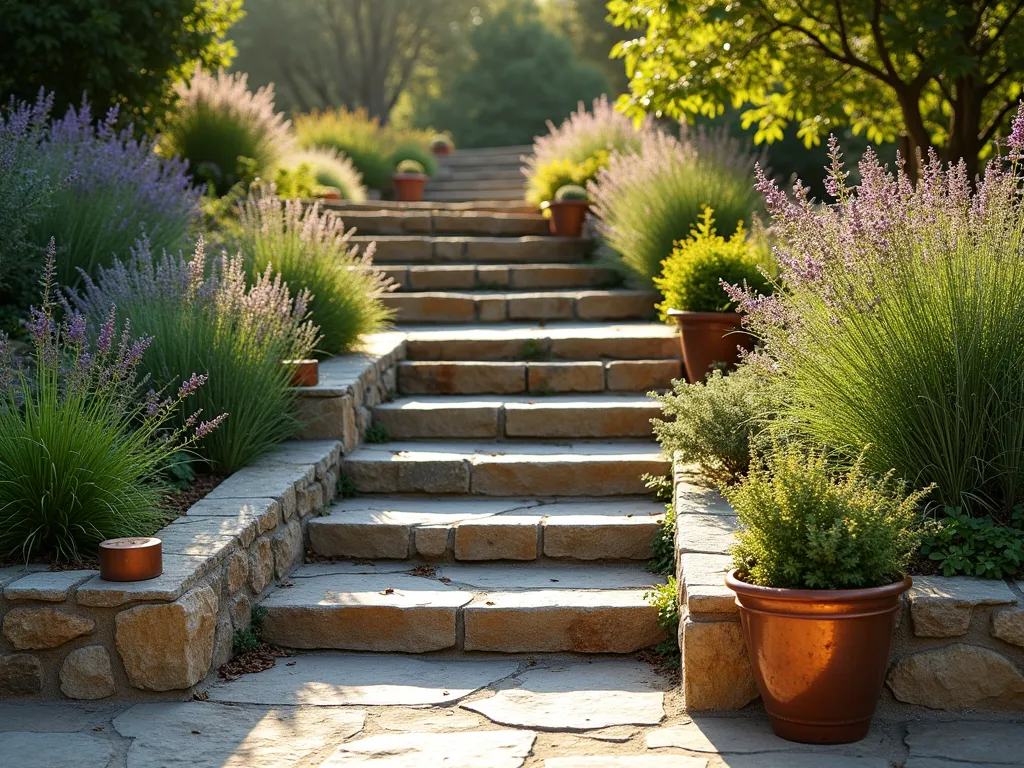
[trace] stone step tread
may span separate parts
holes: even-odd
[[[514,237],[549,234],[549,223],[544,217],[536,213],[507,213],[479,211],[451,211],[419,209],[415,210],[353,210],[339,211],[346,228],[355,228],[360,235],[453,235],[476,236]]]
[[[428,185],[431,191],[479,191],[503,189],[518,189],[521,193],[525,188],[525,181],[521,174],[518,178],[498,177],[471,179],[446,178],[442,177],[431,179]]]
[[[654,317],[657,294],[644,290],[612,289],[562,288],[558,289],[506,291],[481,290],[469,291],[419,291],[390,293],[382,297],[384,304],[395,311],[397,322],[448,323],[507,322],[511,320],[618,320],[649,319]]]
[[[508,323],[489,325],[472,325],[432,326],[405,324],[400,328],[407,334],[407,359],[412,360],[567,360],[630,359],[635,360],[678,359],[680,354],[677,330],[663,323],[624,321],[620,322],[561,322],[543,324]]]
[[[613,392],[588,394],[557,394],[540,397],[525,395],[483,395],[469,396],[461,395],[411,396],[377,405],[374,410],[383,411],[426,410],[458,410],[499,407],[509,409],[532,410],[594,410],[610,408],[629,408],[660,412],[660,404],[645,395]]]
[[[398,296],[409,299],[430,297],[432,298],[474,300],[480,298],[505,299],[510,300],[526,298],[551,299],[591,297],[600,298],[631,297],[647,299],[656,299],[658,294],[652,291],[621,288],[595,288],[570,286],[570,287],[509,291],[485,288],[481,289],[459,290],[454,289],[410,291],[390,295],[386,298]]]
[[[283,647],[403,652],[427,652],[452,648],[504,652],[571,651],[589,653],[629,653],[649,646],[664,637],[657,624],[657,610],[643,598],[650,585],[664,581],[638,565],[508,564],[449,564],[429,570],[406,563],[383,562],[379,563],[309,563],[293,571],[286,586],[271,593],[265,600],[264,639]]]
[[[484,193],[478,192],[433,192],[424,194],[425,202],[437,202],[477,204]],[[489,201],[502,202],[517,202],[526,206],[523,189],[507,190],[495,190],[486,190],[486,195]]]
[[[564,238],[545,235],[530,235],[517,237],[398,235],[354,235],[349,242],[364,248],[374,243],[374,260],[378,265],[438,263],[457,264],[560,263],[577,263],[586,256],[592,245],[585,238]]]
[[[469,165],[453,166],[442,165],[441,171],[435,176],[431,183],[438,180],[449,181],[475,181],[500,179],[517,181],[523,184],[524,178],[521,167],[517,164],[508,164],[492,167],[482,167]]]
[[[646,560],[653,556],[652,547],[654,536],[664,518],[665,507],[648,496],[627,496],[610,499],[592,498],[518,498],[484,499],[469,496],[439,497],[371,495],[336,501],[328,515],[309,521],[310,547],[322,556],[368,559],[405,559],[416,556],[431,560],[452,559],[461,561],[530,560],[546,557],[586,561],[601,560]]]
[[[383,271],[399,285],[402,292],[489,288],[496,291],[505,288],[532,290],[544,290],[564,288],[585,290],[604,286],[616,280],[616,272],[610,268],[584,263],[556,264],[512,264],[463,265],[419,265],[390,264],[382,266]]]
[[[369,200],[360,202],[340,200],[317,200],[322,208],[341,212],[362,211],[374,211],[383,213],[404,212],[434,212],[442,214],[463,213],[516,213],[537,215],[538,211],[537,206],[521,201],[475,199],[466,201],[452,202],[434,201],[408,202],[385,200]]]

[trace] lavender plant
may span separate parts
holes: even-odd
[[[134,337],[130,323],[125,323],[118,339],[114,310],[108,307],[96,333],[88,333],[85,316],[66,307],[62,320],[56,320],[55,243],[51,240],[46,256],[41,308],[33,308],[28,326],[32,343],[31,364],[22,366],[11,357],[7,338],[0,335],[0,557],[28,560],[42,556],[70,562],[94,555],[97,543],[108,538],[152,535],[164,522],[159,503],[163,490],[159,477],[173,455],[212,434],[227,414],[200,421],[201,410],[190,410],[189,403],[204,387],[206,376],[194,374],[173,392],[153,391],[151,378],[141,374],[140,359],[153,352],[151,336]]]
[[[724,134],[699,131],[679,139],[657,133],[645,134],[639,154],[614,154],[609,164],[588,186],[594,212],[599,220],[599,229],[609,245],[620,255],[624,269],[642,282],[648,282],[661,273],[661,262],[668,257],[677,241],[685,240],[699,221],[704,207],[714,209],[719,232],[724,236],[731,236],[741,221],[749,222],[761,205],[754,187],[753,169],[756,159],[744,145]]]
[[[295,432],[294,390],[289,387],[291,373],[280,361],[308,357],[317,342],[317,330],[306,318],[309,295],[305,290],[292,299],[286,283],[268,268],[248,288],[241,258],[223,257],[208,266],[203,241],[199,240],[191,260],[181,254],[155,257],[148,242],[139,241],[130,259],[100,270],[96,280],[86,279],[83,290],[74,298],[77,307],[90,318],[101,318],[107,306],[116,305],[136,328],[160,341],[141,359],[140,367],[158,381],[169,380],[183,371],[194,370],[208,375],[210,380],[195,397],[198,404],[208,413],[230,412],[231,417],[219,430],[199,441],[194,449],[216,472],[228,474],[250,463]],[[188,416],[180,408],[174,417],[177,425],[186,423]]]
[[[552,177],[565,178],[563,182],[584,185],[606,166],[610,155],[615,153],[632,154],[640,151],[644,136],[652,132],[653,124],[649,116],[638,126],[629,118],[616,110],[605,95],[594,101],[590,112],[582,101],[576,110],[559,127],[548,121],[549,134],[535,138],[532,154],[527,158],[524,173],[527,178],[527,201],[537,205],[550,199],[561,184],[551,181]],[[594,163],[594,158],[600,158],[599,163]]]
[[[379,331],[389,323],[393,314],[381,303],[381,296],[395,287],[382,271],[374,267],[372,246],[361,253],[350,242],[351,231],[346,231],[340,216],[330,212],[321,212],[316,205],[305,209],[298,201],[282,201],[267,191],[257,190],[242,206],[239,217],[241,229],[237,244],[250,275],[258,275],[273,267],[291,286],[311,292],[309,307],[312,321],[318,325],[322,334],[321,350],[328,356],[350,351],[361,335]]]
[[[52,236],[59,247],[56,278],[63,286],[77,282],[79,270],[92,274],[98,266],[109,264],[114,257],[126,257],[134,241],[144,234],[159,248],[181,248],[197,215],[199,192],[192,188],[183,163],[155,156],[150,139],[133,139],[131,129],[117,130],[118,110],[110,109],[103,120],[94,123],[89,105],[85,103],[78,109],[70,108],[64,117],[52,121],[26,162],[36,174],[54,179],[69,178],[55,190],[50,204],[30,227],[29,239],[42,249]],[[34,108],[49,117],[49,99],[41,96]]]
[[[205,72],[197,65],[190,79],[175,86],[178,103],[163,125],[159,148],[165,156],[179,156],[188,162],[190,172],[197,181],[209,184],[218,195],[224,195],[235,183],[251,181],[253,176],[269,178],[276,165],[294,146],[289,123],[275,108],[273,83],[254,92],[248,91],[247,75],[240,73],[230,75],[221,70],[215,75]]]
[[[962,162],[947,168],[930,152],[915,185],[901,168],[883,168],[870,150],[859,165],[861,183],[851,188],[836,139],[830,140],[829,201],[819,207],[798,182],[792,199],[758,171],[759,184],[780,236],[777,253],[786,290],[766,297],[733,285],[730,290],[765,345],[764,362],[777,371],[785,389],[783,414],[804,437],[854,457],[868,444],[864,468],[878,474],[891,468],[919,488],[935,483],[934,498],[946,506],[990,513],[1004,523],[1024,498],[1024,261],[1024,164],[1024,103],[1009,141],[1009,156],[994,159],[974,187]]]

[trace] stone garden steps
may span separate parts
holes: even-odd
[[[523,263],[575,263],[581,261],[588,253],[590,246],[586,240],[579,238],[557,238],[549,236],[497,237],[482,237],[406,235],[390,235],[384,236],[356,235],[351,238],[352,244],[363,248],[375,243],[374,262],[381,265],[396,264],[475,263],[498,264]]]
[[[504,237],[543,236],[549,233],[548,220],[536,213],[507,213],[484,211],[445,211],[424,209],[404,211],[384,210],[350,210],[340,211],[346,228],[355,228],[359,235],[451,235]]]
[[[629,653],[651,646],[665,637],[657,622],[657,610],[644,599],[644,594],[656,579],[640,565],[456,564],[413,568],[412,563],[309,563],[293,572],[287,584],[265,599],[264,638],[271,643],[292,648],[418,653],[450,649],[515,653],[544,652]]]
[[[502,498],[370,495],[336,501],[328,515],[309,521],[310,548],[321,557],[404,560],[417,557],[433,561],[484,561],[501,560],[530,561],[548,559],[587,561],[648,560],[652,555],[652,540],[664,517],[665,505],[644,496],[625,496],[613,498]]]
[[[373,422],[383,425],[392,439],[405,439],[556,438],[649,438],[653,432],[649,419],[660,415],[659,404],[643,395],[613,394],[530,396],[526,395],[461,397],[455,396],[419,396],[380,404],[373,409]]]
[[[646,493],[643,474],[665,475],[670,467],[653,441],[616,440],[606,441],[561,443],[557,442],[393,442],[382,444],[367,444],[343,459],[341,471],[360,493],[396,493],[471,494],[486,496],[611,496]]]
[[[669,389],[673,380],[682,377],[682,363],[677,359],[644,360],[516,361],[402,361],[397,368],[398,393],[405,395],[428,395],[432,394],[465,395],[532,393],[539,396],[563,393],[633,392],[638,393]]]
[[[490,189],[482,193],[478,191],[434,191],[428,188],[425,192],[425,199],[429,201],[448,202],[461,202],[475,199],[485,196],[490,200],[499,201],[522,201],[525,194],[525,187],[505,189]]]
[[[408,323],[466,323],[534,320],[543,321],[588,321],[639,320],[652,318],[657,296],[648,291],[619,289],[609,290],[583,290],[559,289],[540,291],[503,292],[431,291],[394,293],[383,296],[384,304],[395,310],[397,321]]]
[[[573,264],[421,265],[386,265],[383,270],[399,287],[399,291],[494,290],[506,289],[525,290],[611,287],[619,281],[613,270],[591,264]]]
[[[540,325],[521,323],[462,325],[445,327],[407,326],[407,360],[500,361],[604,360],[679,360],[680,348],[676,330],[663,323],[623,322],[619,323],[597,322],[565,322]]]

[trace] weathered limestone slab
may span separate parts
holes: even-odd
[[[314,466],[316,479],[322,480],[330,466],[339,460],[343,446],[339,440],[320,439],[314,440],[288,441],[278,446],[249,466],[260,468],[276,468],[282,465],[290,465],[304,467]],[[326,361],[320,365],[327,365]]]
[[[643,397],[624,395],[570,396],[547,397],[526,402],[510,401],[505,404],[505,436],[510,437],[535,438],[564,438],[576,440],[591,438],[603,439],[629,437],[636,438],[652,436],[651,418],[660,415],[658,404]]]
[[[58,766],[73,766],[77,768],[106,768],[112,759],[117,745],[113,742],[95,735],[82,733],[65,733],[56,738],[51,734],[31,732],[0,732],[0,756],[10,757],[17,761],[9,764],[18,768],[54,768]]]
[[[702,515],[688,514],[677,518],[677,536],[679,552],[728,555],[733,542],[733,536],[738,527],[736,516],[724,515]]]
[[[217,596],[210,587],[205,586],[194,589],[173,603],[161,605],[142,605],[122,611],[115,618],[115,636],[117,648],[132,686],[145,690],[163,691],[189,688],[203,679],[209,670],[212,661],[218,604]]]
[[[208,692],[212,701],[270,705],[337,706],[398,706],[449,705],[517,671],[517,661],[421,659],[404,656],[332,655],[301,655],[292,658],[293,666],[279,665],[258,675],[248,675],[230,683],[216,685]]]
[[[271,539],[267,536],[263,536],[255,541],[248,554],[248,570],[250,587],[256,595],[260,595],[272,583],[274,572],[273,550]]]
[[[303,558],[303,537],[301,525],[298,520],[292,519],[287,525],[279,527],[277,531],[271,536],[271,547],[274,558],[274,573],[277,579],[283,578],[290,568]]]
[[[214,560],[198,556],[164,554],[162,559],[163,573],[158,578],[137,582],[109,582],[95,576],[79,587],[75,595],[76,603],[92,607],[115,607],[136,601],[163,601],[170,602],[176,600],[187,590],[212,571],[217,564]]]
[[[606,368],[606,386],[609,391],[646,392],[653,390],[666,390],[671,388],[673,380],[683,378],[681,360],[664,359],[666,360],[647,360],[613,361],[608,362]]]
[[[39,571],[30,573],[14,581],[3,590],[3,596],[11,601],[26,600],[57,602],[64,602],[77,586],[97,574],[97,571],[87,570],[70,570],[66,571]]]
[[[454,554],[456,559],[465,561],[484,560],[535,560],[537,556],[539,531],[542,518],[540,515],[505,514],[500,516],[483,518],[475,521],[463,521],[456,526],[454,540]]]
[[[991,632],[992,636],[1014,645],[1024,647],[1024,608],[1014,607],[1000,610],[993,613]]]
[[[704,586],[719,586],[725,584],[725,576],[732,568],[732,558],[728,555],[707,554],[699,553],[685,553],[680,557],[682,572],[687,588],[693,585]]]
[[[446,564],[437,568],[437,578],[448,578],[452,583],[477,592],[556,589],[561,590],[638,590],[649,589],[651,584],[664,583],[665,578],[649,572],[639,564],[609,565],[585,564],[523,564]]]
[[[645,499],[626,499],[619,500],[590,500],[579,502],[562,502],[544,506],[540,511],[546,515],[543,528],[544,554],[550,557],[584,560],[607,559],[649,559],[652,555],[652,542],[664,515],[664,505]]]
[[[82,700],[95,700],[109,697],[115,693],[115,685],[109,653],[103,645],[92,645],[73,650],[66,658],[60,671],[61,690],[68,698]]]
[[[955,644],[945,647],[916,653],[896,663],[888,675],[887,683],[898,700],[935,709],[1000,708],[1019,708],[1024,706],[1024,675],[1005,657],[995,651],[982,647],[964,644]]]
[[[911,757],[916,759],[929,758],[940,760],[957,761],[957,764],[978,764],[982,757],[986,765],[1021,765],[1021,746],[1024,742],[1024,724],[1016,723],[981,722],[941,723],[912,721],[908,723],[906,741]]]
[[[133,739],[127,757],[127,768],[167,768],[169,756],[173,756],[173,765],[218,768],[275,768],[312,764],[307,762],[313,755],[357,734],[365,723],[365,711],[354,709],[235,707],[203,702],[140,703],[116,718],[113,726],[122,737]]]
[[[692,616],[703,618],[713,617],[717,618],[738,617],[739,609],[735,599],[735,593],[723,584],[717,585],[691,585],[687,584],[684,588],[687,613]]]
[[[407,400],[381,404],[374,409],[375,422],[383,425],[392,439],[489,438],[499,438],[499,414],[502,409],[501,403],[492,401],[453,400],[448,398]]]
[[[526,367],[528,391],[537,393],[547,392],[588,393],[604,391],[604,365],[598,361],[574,361],[572,362],[529,362]]]
[[[496,362],[484,363],[462,362],[458,363],[444,362],[417,362],[401,362],[397,368],[399,392],[407,395],[430,394],[511,394],[524,392],[526,388],[527,365],[520,362]]]
[[[75,638],[90,634],[95,630],[95,621],[89,618],[76,615],[52,606],[34,607],[14,607],[5,614],[3,621],[3,634],[16,650],[38,650],[56,648]]]
[[[470,322],[475,320],[475,307],[472,295],[441,292],[419,292],[417,293],[391,293],[380,297],[386,306],[396,311],[398,321],[407,323],[430,322],[448,323],[453,322]]]
[[[637,756],[569,757],[547,759],[544,763],[544,768],[707,768],[708,761],[704,758],[680,756],[652,755],[641,755]]]
[[[473,596],[433,580],[402,574],[375,574],[371,575],[334,575],[310,578],[296,578],[294,587],[273,592],[263,603],[267,615],[264,627],[264,636],[267,642],[293,648],[332,648],[350,650],[417,652],[440,650],[455,646],[456,611]]]
[[[739,709],[758,697],[758,693],[739,621],[696,621],[685,618],[680,629],[680,644],[684,669],[683,688],[686,705],[689,710],[699,711]]]
[[[221,563],[231,552],[239,547],[249,547],[258,532],[258,518],[254,516],[220,517],[194,517],[183,516],[178,518],[170,525],[157,533],[162,542],[162,549],[165,554],[194,556],[210,559],[216,564]]]
[[[520,728],[567,731],[583,731],[619,725],[657,725],[664,717],[663,703],[665,680],[659,679],[651,665],[630,660],[602,660],[586,663],[571,663],[529,668],[513,681],[516,687],[499,690],[494,696],[462,704],[463,708],[478,712],[497,723]]]
[[[413,291],[438,291],[454,289],[473,289],[476,284],[476,267],[472,265],[431,265],[429,266],[414,266],[408,267],[408,287]]]
[[[582,320],[601,320],[606,321],[651,318],[655,313],[654,307],[659,298],[658,294],[648,291],[619,289],[615,290],[578,292],[576,302],[576,316]]]
[[[975,606],[1013,604],[1017,602],[1016,596],[1005,582],[968,577],[917,577],[908,595],[914,632],[918,637],[955,637],[967,634]]]
[[[0,697],[28,695],[38,693],[42,687],[42,666],[40,660],[35,656],[23,653],[0,655]]]
[[[524,293],[508,294],[507,303],[508,316],[510,320],[565,320],[574,318],[575,296],[568,293],[542,292]]]
[[[234,551],[228,559],[225,571],[226,575],[226,584],[229,595],[234,595],[245,583],[248,579],[249,571],[249,562],[247,553],[242,551]]]
[[[690,514],[720,515],[734,517],[736,513],[731,506],[721,495],[718,491],[708,487],[700,486],[684,480],[676,483],[675,501],[677,516],[681,517]]]
[[[203,518],[207,517],[233,519],[240,521],[245,521],[252,517],[256,517],[258,533],[263,534],[276,528],[281,518],[281,507],[278,501],[268,498],[245,500],[230,499],[212,500],[204,498],[188,509],[186,518]]]
[[[520,768],[531,751],[537,735],[528,731],[475,731],[469,739],[465,733],[422,733],[377,735],[341,745],[334,754],[321,764],[321,768],[373,768],[377,766],[389,768],[423,768],[427,766],[443,766],[447,768],[478,768],[485,765],[489,768]]]

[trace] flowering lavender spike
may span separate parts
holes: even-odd
[[[223,413],[210,421],[201,422],[196,426],[194,434],[195,439],[199,440],[205,437],[215,430],[227,417],[228,413]]]
[[[183,399],[192,395],[208,380],[208,376],[201,374],[193,373],[191,377],[180,385],[178,392],[179,399]]]
[[[1008,140],[1012,155],[1010,159],[1019,159],[1024,157],[1024,99],[1019,104],[1017,113],[1013,122],[1011,133]]]

